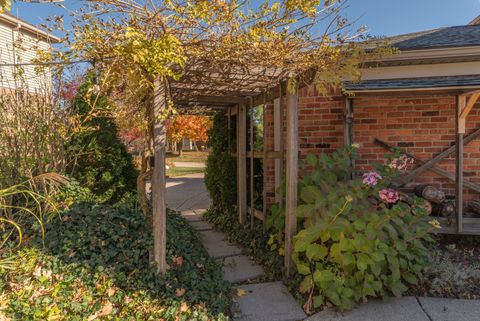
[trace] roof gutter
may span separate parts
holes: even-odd
[[[395,92],[405,92],[430,91],[461,90],[480,89],[480,85],[476,85],[472,86],[459,86],[437,87],[427,87],[407,88],[403,88],[381,89],[352,89],[354,90],[345,89],[345,93],[372,93]]]
[[[421,60],[453,58],[461,57],[463,58],[476,57],[480,57],[480,46],[468,46],[464,47],[454,47],[444,48],[424,49],[408,50],[400,51],[400,53],[389,56],[383,57],[379,59],[370,59],[366,61],[367,64],[378,63],[403,62]]]
[[[42,30],[35,26],[25,22],[10,15],[6,14],[0,14],[0,20],[14,27],[18,30],[24,30],[38,37],[48,41],[52,43],[60,43],[61,39],[53,35]]]

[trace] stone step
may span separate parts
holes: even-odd
[[[227,257],[222,259],[218,259],[222,264],[223,275],[223,279],[232,283],[239,283],[248,281],[256,279],[263,274],[263,268],[248,257],[244,255],[240,255],[236,256]]]
[[[181,216],[187,220],[189,222],[196,222],[203,221],[203,214],[201,213],[197,213],[196,211],[190,210],[187,210],[180,212]]]
[[[213,258],[222,258],[226,257],[235,256],[241,254],[241,249],[238,247],[232,244],[226,240],[223,233],[217,231],[212,230],[208,231],[200,231],[200,234],[202,242],[209,255]]]
[[[209,223],[205,221],[201,220],[202,221],[192,221],[188,223],[196,230],[199,231],[206,231],[213,230],[213,226]]]
[[[303,320],[306,316],[291,294],[282,282],[271,282],[267,283],[253,284],[240,286],[236,293],[246,291],[245,295],[235,297],[234,318],[235,321],[296,321]]]

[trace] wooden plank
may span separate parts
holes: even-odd
[[[464,140],[463,133],[465,132],[465,128],[461,129],[462,124],[460,119],[464,106],[465,99],[464,96],[457,96],[456,100],[457,100],[456,104],[457,118],[456,116],[457,123],[456,146],[456,210],[457,218],[456,222],[457,226],[457,232],[462,234],[463,228],[463,170],[464,144]],[[464,122],[462,126],[465,126]]]
[[[281,110],[280,112],[281,106],[281,100],[282,99],[278,98],[273,101],[273,114],[274,148],[275,152],[281,152],[281,145],[282,127]],[[284,160],[277,158],[274,165],[275,175],[274,179],[275,189],[275,201],[281,205],[282,202],[280,198],[280,193],[278,193],[282,180],[281,164],[280,163]]]
[[[285,219],[285,264],[286,274],[289,275],[293,269],[292,255],[293,249],[293,237],[296,232],[296,228],[297,220],[296,216],[297,196],[298,174],[298,96],[297,92],[293,93],[287,91],[286,100],[287,104],[286,119],[286,183]]]
[[[353,99],[347,97],[346,99],[344,119],[344,146],[351,146],[354,142],[354,134],[353,123],[354,119],[353,108]],[[352,157],[350,160],[350,166],[351,170],[347,174],[347,179],[352,179],[355,166],[354,160]]]
[[[237,192],[238,196],[237,201],[237,208],[239,217],[239,221],[242,225],[246,223],[247,209],[247,201],[246,162],[246,106],[243,104],[238,105],[237,122]]]
[[[463,133],[464,135],[466,128],[466,119],[469,113],[470,113],[474,106],[477,102],[480,96],[480,93],[473,93],[468,100],[468,102],[466,101],[466,97],[467,96],[463,95],[458,96],[459,104],[459,113],[460,111],[459,120],[459,124],[458,133]]]
[[[456,178],[455,174],[451,174],[451,173],[445,170],[435,166],[434,166],[429,169],[429,170],[450,180],[454,182],[455,182]],[[421,159],[410,153],[409,153],[402,149],[398,148],[395,149],[399,150],[402,153],[409,157],[414,159],[416,163],[422,164],[426,164],[424,163],[426,162]],[[383,141],[375,137],[374,142],[374,143],[388,150],[392,150],[395,148],[394,147]],[[464,186],[469,188],[475,191],[480,192],[480,185],[472,183],[468,181],[464,181]]]
[[[457,143],[458,149],[457,147],[456,164],[456,202],[457,224],[457,229],[458,233],[461,233],[463,229],[463,170],[463,134],[459,133],[457,136]]]
[[[257,209],[254,209],[253,214],[253,216],[252,215],[252,208],[250,207],[249,206],[247,211],[249,215],[260,220],[263,221],[265,220],[265,217],[263,212]]]
[[[231,139],[231,107],[228,107],[227,116],[227,122],[228,140],[227,145],[228,151],[230,151]]]
[[[266,229],[267,207],[266,195],[266,191],[265,187],[267,182],[267,175],[265,175],[265,165],[266,161],[265,156],[267,154],[266,135],[266,123],[265,119],[266,109],[266,102],[263,106],[263,114],[262,118],[263,124],[263,153],[264,155],[262,164],[263,168],[263,189],[262,194],[263,204],[262,208],[263,218],[263,225],[265,231]]]
[[[450,234],[473,235],[480,235],[480,218],[475,218],[467,217],[463,218],[463,230],[459,233],[452,219],[443,217],[435,217],[440,223],[441,229],[436,231],[437,233],[442,234]]]
[[[250,138],[250,144],[249,148],[251,153],[250,160],[250,207],[254,209],[254,156],[253,158],[254,150],[254,136],[253,111],[253,107],[251,104],[251,99],[250,102],[249,110]],[[250,217],[250,227],[253,228],[254,220],[254,214],[253,216],[251,212]]]
[[[280,125],[279,123],[280,129],[279,150],[280,154],[279,156],[280,160],[278,165],[279,165],[280,182],[278,196],[279,194],[279,208],[282,209],[284,205],[284,192],[282,188],[284,171],[284,149],[283,128],[284,128],[283,123],[284,118],[283,101],[283,90],[281,85],[280,83],[279,89],[280,87],[279,98],[279,113]]]
[[[207,96],[197,95],[193,95],[191,96],[187,96],[176,100],[176,103],[182,104],[183,103],[195,103],[218,104],[229,104],[233,105],[236,104],[245,103],[245,98],[243,97],[227,96]]]
[[[462,95],[458,95],[460,96],[456,96],[456,100],[457,120],[456,132],[459,133],[465,134],[466,130],[466,117],[468,113],[463,116],[462,116],[466,109],[466,96]]]
[[[270,159],[275,159],[282,158],[283,156],[281,152],[273,151],[266,151],[268,152],[260,151],[254,151],[253,154],[253,157],[259,159],[265,159],[263,158]],[[245,153],[247,157],[251,157],[252,155],[252,153],[249,151]],[[232,156],[235,156],[237,154],[232,154]]]
[[[163,120],[161,116],[166,108],[167,104],[167,94],[165,81],[157,77],[154,81],[153,121],[153,128],[154,160],[154,164],[151,189],[152,193],[153,212],[152,217],[154,248],[154,260],[157,265],[157,269],[159,273],[165,273],[167,270],[166,255],[166,215],[165,192],[166,183],[165,172],[165,158],[166,128]]]
[[[453,145],[448,148],[430,160],[426,162],[421,166],[412,171],[407,175],[397,180],[396,185],[400,186],[407,183],[411,181],[417,177],[422,173],[428,170],[456,150],[456,145]],[[464,139],[464,144],[467,145],[472,141],[480,136],[480,127]]]

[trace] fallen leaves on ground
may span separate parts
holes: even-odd
[[[236,289],[236,294],[238,297],[242,297],[246,295],[247,295],[247,291],[243,289],[239,288]]]

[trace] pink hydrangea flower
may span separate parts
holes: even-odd
[[[379,195],[380,199],[386,203],[392,204],[397,202],[399,199],[399,194],[396,190],[389,188],[385,189],[381,189],[383,190],[379,191]]]
[[[405,155],[401,155],[400,157],[393,159],[389,165],[390,168],[399,170],[400,171],[404,171],[407,169],[408,165],[413,164],[414,160],[414,159],[409,157]]]
[[[372,186],[376,185],[378,182],[378,180],[382,179],[382,176],[376,172],[368,172],[370,173],[365,173],[363,176],[363,184],[367,185]]]

